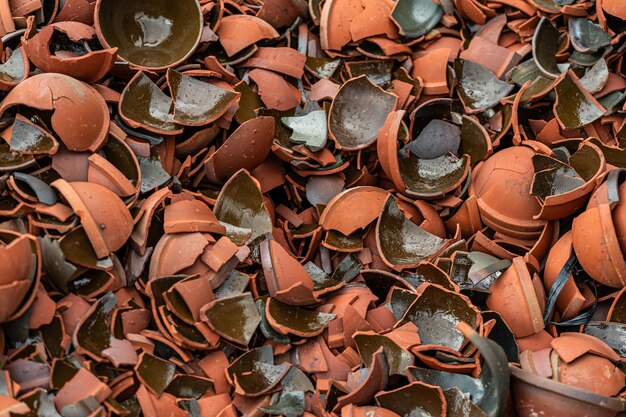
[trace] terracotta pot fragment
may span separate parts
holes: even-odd
[[[52,111],[51,128],[70,151],[96,151],[101,148],[107,136],[109,123],[109,113],[104,99],[91,87],[66,75],[45,73],[31,77],[21,83],[9,93],[0,106],[0,114],[4,114],[8,109],[20,105],[43,111]],[[83,128],[75,130],[74,126],[82,126]]]
[[[132,1],[122,6],[110,0],[97,0],[95,4],[95,10],[91,16],[95,16],[95,27],[99,40],[106,47],[118,49],[119,56],[140,68],[155,70],[162,70],[177,65],[189,57],[194,51],[200,40],[202,32],[202,16],[199,4],[195,1],[189,0],[178,3],[175,7],[167,1],[153,3],[146,10],[146,5],[139,1]],[[57,19],[63,14],[68,3],[61,11]],[[90,5],[94,7],[93,1]]]
[[[71,51],[71,45],[67,47],[62,44],[67,41],[79,46],[81,42],[90,43],[96,38],[96,31],[90,26],[77,22],[66,21],[49,25],[30,39],[25,39],[24,46],[26,53],[35,66],[45,72],[62,73],[89,83],[93,83],[99,81],[111,70],[117,55],[117,49],[113,48],[94,51]],[[50,53],[53,49],[57,50],[55,54]]]
[[[512,264],[494,283],[490,289],[490,294],[487,300],[487,304],[490,309],[500,313],[509,326],[516,337],[526,337],[541,331],[544,327],[543,316],[536,293],[532,285],[531,276],[528,267],[520,257],[512,259]],[[523,305],[521,309],[513,300],[523,300]],[[512,308],[513,304],[517,307]]]

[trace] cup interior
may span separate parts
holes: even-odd
[[[197,0],[153,0],[149,1],[141,0],[99,0],[96,10],[96,28],[101,42],[106,46],[118,48],[118,55],[129,62],[138,66],[155,69],[168,67],[185,59],[195,48],[199,41],[202,29],[202,16]]]

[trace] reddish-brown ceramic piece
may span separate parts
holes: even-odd
[[[516,339],[520,352],[525,352],[523,351],[530,350],[535,351],[550,348],[550,344],[554,337],[544,330],[541,331],[526,337]]]
[[[319,222],[325,230],[336,230],[347,236],[360,229],[364,229],[378,217],[385,201],[387,199],[388,193],[378,188],[365,186],[367,187],[359,187],[347,190],[337,195],[327,204],[326,208],[321,214]]]
[[[591,354],[606,358],[614,362],[618,362],[622,359],[607,344],[592,336],[578,333],[564,333],[551,341],[551,346],[558,355],[561,360],[567,363],[573,362],[582,356],[587,354]]]
[[[544,271],[543,278],[546,291],[550,291],[558,276],[573,251],[572,242],[572,233],[568,232],[561,237],[557,243],[553,246],[548,255]],[[560,313],[563,320],[568,320],[576,316],[581,310],[585,302],[585,298],[576,285],[572,274],[571,273],[561,292],[557,298],[556,303],[557,308]]]
[[[340,86],[327,79],[321,79],[311,86],[311,90],[310,99],[313,100],[318,101],[326,99],[329,100],[333,100],[337,94],[339,90]]]
[[[219,27],[216,33],[219,37],[221,45],[229,56],[232,56],[260,40],[277,38],[279,35],[271,25],[255,16],[243,15],[238,14],[225,17],[221,19]]]
[[[30,61],[24,50],[23,46],[13,51],[9,57],[5,56],[4,62],[1,66],[3,75],[0,81],[0,90],[4,91],[8,91],[15,87],[18,84],[29,76],[30,66]]]
[[[253,170],[266,158],[269,153],[275,130],[275,122],[273,118],[265,116],[261,116],[254,119],[249,120],[244,123],[236,130],[231,135],[221,147],[204,162],[204,173],[211,182],[222,183],[228,179],[240,169]]]
[[[542,219],[553,220],[566,217],[576,212],[585,205],[589,195],[596,187],[601,179],[606,167],[604,156],[599,148],[591,143],[583,143],[579,149],[576,161],[572,157],[572,161],[580,163],[577,168],[582,171],[584,170],[587,177],[582,185],[576,188],[560,194],[551,195],[542,200],[542,211],[537,215],[537,219]],[[596,168],[595,172],[590,172],[595,164]]]
[[[500,313],[509,326],[516,337],[527,337],[544,329],[543,316],[536,293],[532,285],[531,276],[527,265],[521,257],[512,259],[512,264],[494,283],[490,289],[490,294],[487,300],[487,304],[490,309]]]
[[[102,258],[119,249],[131,235],[133,223],[129,211],[122,201],[114,193],[103,186],[91,183],[77,182],[69,183],[63,180],[57,180],[53,184],[59,191],[78,215],[97,256]]]
[[[365,148],[374,143],[389,113],[396,109],[398,98],[393,94],[387,92],[373,83],[365,76],[360,76],[349,80],[341,86],[331,105],[328,116],[328,129],[330,138],[334,140],[339,148],[352,151]]]
[[[607,13],[622,19],[626,18],[626,7],[622,3],[617,0],[602,0],[602,9]]]
[[[107,385],[98,380],[96,376],[84,368],[81,368],[72,379],[65,384],[54,399],[54,403],[58,411],[62,411],[67,407],[89,398],[101,403],[110,395],[111,391]]]
[[[469,47],[460,53],[460,58],[469,60],[484,66],[493,72],[499,78],[501,78],[520,61],[521,57],[515,52],[496,44],[482,36],[476,36],[470,43]]]
[[[390,16],[394,3],[388,0],[366,0],[361,2],[362,9],[360,13],[355,16],[350,22],[350,34],[353,41],[358,41],[378,35],[385,35],[390,39],[394,39],[399,37],[398,29],[393,22]]]
[[[537,200],[529,193],[533,177],[532,156],[536,153],[528,147],[521,146],[502,150],[486,161],[478,165],[473,172],[469,190],[470,195],[476,198],[483,222],[494,230],[513,237],[525,239],[532,239],[538,237],[545,221],[533,219],[535,215],[539,214],[541,207]]]
[[[340,409],[347,404],[364,405],[371,401],[375,393],[383,389],[387,385],[388,372],[388,368],[383,351],[381,349],[373,355],[372,364],[364,380],[349,393],[338,398],[335,409]]]
[[[224,226],[220,225],[214,214],[206,204],[199,200],[183,200],[167,206],[164,212],[164,232],[170,233],[206,232],[224,234],[225,230]]]
[[[107,106],[103,98],[90,86],[68,76],[60,74],[38,74],[29,78],[18,85],[9,93],[0,106],[0,114],[4,114],[9,109],[20,105],[43,111],[52,111],[51,122],[51,128],[69,150],[80,152],[89,150],[93,152],[99,150],[106,140],[109,124],[109,114]],[[74,128],[81,125],[81,129]]]
[[[202,36],[203,18],[199,2],[189,0],[183,0],[174,6],[167,2],[153,2],[149,10],[141,1],[130,1],[122,6],[114,1],[108,0],[98,0],[87,3],[91,9],[91,18],[94,22],[98,38],[105,48],[118,48],[119,57],[139,68],[158,71],[178,65],[189,57],[195,50]],[[71,1],[59,13],[59,17],[63,14]],[[72,0],[76,3],[86,0]],[[82,10],[88,9],[82,6]]]
[[[126,176],[107,160],[98,154],[91,154],[88,159],[88,164],[87,181],[99,184],[107,188],[112,191],[117,195],[121,197],[129,197],[137,193],[137,189]],[[134,168],[139,171],[138,162]],[[133,159],[134,163],[137,160]]]
[[[339,51],[352,40],[351,27],[351,23],[363,10],[362,4],[360,0],[332,0],[324,3],[321,11],[320,24],[320,41],[322,49],[327,50]]]
[[[36,297],[41,273],[41,256],[40,247],[34,236],[26,235],[20,236],[10,231],[3,231],[3,240],[8,236],[11,241],[5,241],[0,248],[0,254],[3,260],[3,278],[0,282],[3,290],[0,290],[0,297],[2,297],[2,308],[0,308],[0,322],[6,322],[16,318],[16,315],[20,315],[31,306]]]
[[[620,288],[626,283],[626,262],[620,247],[611,215],[611,207],[607,204],[601,204],[585,211],[574,219],[572,231],[573,246],[581,264],[587,273],[596,280],[611,287]]]
[[[258,17],[271,24],[276,29],[282,28],[288,26],[294,22],[298,15],[302,14],[302,9],[301,5],[296,5],[288,1],[282,0],[270,0],[263,3],[257,14]]]
[[[63,34],[71,41],[77,43],[90,41],[96,37],[96,31],[90,26],[77,22],[67,21],[49,25],[30,39],[25,39],[24,46],[26,53],[35,66],[45,72],[62,73],[89,83],[93,83],[103,78],[111,69],[116,58],[117,49],[115,48],[93,51],[83,55],[75,55],[69,51],[65,57],[62,50],[55,54],[51,54],[53,39],[56,34]]]
[[[538,351],[528,350],[523,351],[520,355],[520,365],[523,370],[531,372],[534,374],[547,378],[552,378],[554,373],[551,360],[552,349],[548,348],[537,350]]]
[[[267,108],[282,111],[290,110],[296,107],[300,101],[300,93],[284,79],[279,75],[271,71],[256,68],[249,73],[250,78],[257,86],[259,95]]]
[[[424,93],[429,95],[446,94],[449,90],[447,78],[447,72],[448,58],[450,54],[450,49],[442,48],[417,53],[413,61],[413,67],[412,76],[422,78],[424,89]]]
[[[252,57],[242,63],[242,67],[262,68],[290,76],[296,78],[301,78],[304,72],[304,66],[306,61],[306,57],[300,53],[290,48],[282,47],[270,48],[260,47]]]
[[[581,389],[573,387],[521,370],[511,365],[511,381],[512,397],[515,403],[515,408],[520,417],[529,417],[541,412],[547,415],[559,415],[565,413],[574,417],[593,415],[611,417],[615,416],[626,408],[623,400],[600,395]]]
[[[624,373],[613,363],[605,358],[591,354],[587,354],[570,363],[566,363],[562,361],[558,363],[558,381],[566,384],[572,386],[604,396],[613,396],[618,394],[624,387]]]
[[[389,410],[382,407],[370,406],[364,406],[360,407],[350,404],[348,404],[341,409],[341,417],[399,417],[399,415]]]
[[[266,280],[266,285],[271,296],[284,303],[298,305],[307,305],[312,304],[316,301],[313,295],[314,284],[312,278],[303,266],[288,252],[279,244],[279,243],[272,241],[261,244],[261,259]]]
[[[86,0],[69,0],[64,3],[63,7],[59,7],[58,11],[54,19],[55,22],[74,21],[80,22],[88,25],[92,25],[94,21],[94,12],[95,2],[90,2]]]

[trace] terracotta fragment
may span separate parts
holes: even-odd
[[[247,293],[240,296],[213,301],[205,306],[201,312],[213,330],[228,340],[242,346],[247,346],[261,319],[254,305],[251,295]],[[244,320],[244,325],[242,326],[240,320]],[[237,321],[228,322],[234,319]]]
[[[215,182],[225,182],[241,169],[252,170],[258,166],[265,158],[269,154],[271,142],[274,136],[275,128],[275,122],[272,117],[261,116],[257,118],[249,120],[243,124],[236,130],[232,134],[219,150],[211,155],[211,156],[204,164],[204,168],[205,174],[210,181]]]
[[[68,149],[74,151],[97,151],[103,144],[107,135],[109,123],[109,113],[103,98],[91,87],[66,75],[58,74],[40,74],[29,78],[12,90],[0,106],[0,114],[5,113],[9,108],[21,105],[44,111],[52,111],[51,127]],[[77,125],[85,127],[79,130],[72,128]]]
[[[290,76],[296,78],[301,78],[304,72],[304,66],[306,61],[306,57],[298,52],[290,48],[268,48],[260,47],[253,56],[243,63],[243,67],[262,68]]]
[[[110,395],[111,391],[107,386],[97,379],[97,377],[82,367],[74,377],[63,386],[55,398],[54,403],[57,409],[62,412],[66,407],[70,407],[76,403],[88,399],[95,401],[100,404]]]
[[[240,15],[233,15],[222,18],[217,33],[220,39],[221,44],[228,56],[232,56],[247,47],[263,39],[272,39],[278,37],[279,35],[274,28],[264,21],[254,16]],[[243,32],[240,31],[242,27],[246,27]]]
[[[199,232],[212,232],[221,234],[225,232],[225,228],[220,225],[215,215],[206,204],[198,200],[183,200],[167,206],[164,213],[164,229],[166,233]]]
[[[46,72],[60,73],[68,75],[89,83],[93,83],[100,80],[110,71],[117,56],[117,50],[113,48],[94,51],[88,49],[72,51],[72,43],[78,46],[81,42],[90,43],[96,36],[96,32],[92,27],[82,23],[69,21],[61,22],[46,26],[41,32],[25,41],[24,50],[35,66]],[[64,41],[71,44],[67,46],[63,45]],[[50,53],[52,49],[56,50],[55,54]],[[68,56],[64,56],[64,52],[68,53]]]
[[[167,75],[167,79],[174,103],[173,122],[187,126],[197,126],[209,124],[225,114],[228,110],[239,98],[238,93],[231,91],[187,75],[169,69]]]
[[[300,103],[300,96],[299,92],[295,91],[293,87],[279,75],[273,72],[257,68],[249,72],[250,79],[257,85],[259,95],[267,108],[282,111],[293,109]]]
[[[531,158],[535,153],[531,149],[524,147],[517,147],[504,150],[477,167],[473,174],[470,186],[470,194],[476,197],[483,222],[495,230],[521,238],[532,238],[542,226],[542,221],[533,219],[540,211],[540,207],[536,199],[530,195],[530,185],[532,178]],[[509,181],[516,181],[516,191],[504,185]],[[514,171],[503,168],[515,166]],[[502,173],[494,175],[493,171]],[[511,201],[517,201],[514,206]]]
[[[449,49],[442,48],[429,51],[421,52],[416,55],[413,61],[413,69],[411,75],[422,79],[424,83],[424,93],[432,95],[439,94],[446,94],[449,90],[447,80],[447,68],[448,58],[450,53]]]
[[[624,110],[621,3],[613,1],[519,0],[358,0],[233,2],[211,1],[151,2],[0,0],[0,91],[0,281],[0,416],[135,417],[329,416],[353,417],[414,415],[450,416],[621,415],[626,409],[622,357],[626,355],[624,256],[626,249]]]
[[[202,24],[202,16],[198,2],[188,0],[174,7],[166,2],[152,4],[151,13],[147,15],[140,2],[131,2],[122,7],[114,2],[107,0],[98,0],[95,5],[95,26],[100,42],[107,47],[118,48],[119,56],[139,67],[156,70],[161,70],[178,64],[189,57],[200,41]],[[118,26],[111,22],[118,22]]]
[[[541,331],[544,327],[543,316],[536,293],[532,288],[531,278],[527,266],[521,258],[515,258],[512,265],[495,282],[491,289],[491,293],[487,301],[489,308],[500,313],[509,325],[516,337],[525,337]],[[524,304],[521,310],[513,310],[510,306],[513,299],[518,300],[523,300]]]
[[[395,95],[388,93],[371,83],[364,75],[348,81],[340,88],[331,105],[329,117],[329,134],[339,147],[346,150],[356,150],[365,148],[373,143],[388,114],[395,110],[397,99]],[[365,115],[375,103],[377,107],[376,114]],[[354,122],[358,119],[358,124]]]

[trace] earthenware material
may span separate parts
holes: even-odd
[[[512,260],[512,264],[494,283],[490,289],[490,294],[487,299],[487,304],[490,309],[499,313],[510,327],[516,337],[527,337],[544,329],[543,316],[536,293],[533,287],[528,267],[522,258],[517,257]]]
[[[337,195],[328,203],[320,218],[319,222],[325,230],[336,230],[347,236],[360,229],[364,229],[378,217],[385,201],[389,193],[375,187],[369,187],[359,187],[348,190]],[[362,208],[355,213],[355,207],[360,207]]]
[[[405,0],[401,0],[396,3],[392,12],[391,17],[399,28],[402,35],[413,38],[417,38],[424,35],[438,23],[443,14],[443,9],[437,4],[428,0],[422,0],[411,2]]]
[[[174,123],[172,105],[172,99],[160,90],[156,84],[145,74],[139,70],[127,85],[122,93],[118,106],[120,115],[127,124],[134,128],[141,128],[157,134],[170,134],[182,133],[182,127]]]
[[[572,231],[573,246],[581,264],[587,273],[596,280],[611,287],[620,288],[626,284],[626,262],[620,247],[611,215],[611,207],[607,204],[601,204],[587,210],[574,219]]]
[[[566,217],[576,212],[584,206],[590,193],[595,189],[605,170],[605,159],[600,149],[591,143],[583,143],[579,149],[569,159],[569,167],[554,159],[540,155],[533,156],[533,164],[535,168],[535,175],[532,186],[532,193],[542,200],[543,207],[537,218],[551,220]]]
[[[292,305],[309,305],[314,304],[316,300],[313,294],[314,283],[311,277],[305,268],[298,262],[296,258],[275,241],[263,242],[260,247],[260,254],[266,280],[266,285],[271,296],[284,303]]]
[[[382,392],[376,395],[376,400],[378,404],[401,415],[410,415],[414,413],[425,416],[442,417],[446,416],[446,403],[443,392],[441,388],[418,382],[414,382],[406,386],[392,391]]]
[[[2,76],[0,80],[0,90],[4,91],[8,91],[14,87],[29,76],[30,62],[25,52],[23,46],[14,50],[11,54],[0,66],[0,73]]]
[[[416,267],[421,261],[429,260],[447,245],[445,240],[429,233],[413,223],[399,210],[397,202],[392,196],[388,196],[379,216],[376,226],[376,240],[379,252],[384,262],[391,268],[399,271],[403,269]]]
[[[95,27],[100,42],[105,46],[111,48],[118,48],[118,55],[132,64],[140,68],[158,71],[175,66],[189,57],[198,45],[202,33],[203,21],[201,11],[197,0],[183,0],[175,5],[166,1],[156,2],[147,5],[140,1],[133,0],[122,5],[112,0],[97,0],[95,6]]]
[[[210,232],[225,233],[225,228],[219,224],[217,219],[208,206],[202,202],[197,200],[184,200],[167,206],[164,213],[164,230],[168,233],[195,232]]]
[[[256,68],[249,72],[250,79],[256,84],[258,93],[266,108],[274,110],[283,111],[294,109],[301,102],[301,96],[300,92],[282,77],[272,71]]]
[[[175,4],[81,0],[0,0],[0,91],[0,253],[0,369],[0,415],[95,417],[117,416],[188,417],[286,416],[397,417],[407,414],[474,417],[515,416],[516,399],[521,415],[604,415],[576,407],[590,395],[624,413],[622,355],[626,355],[625,297],[620,271],[626,271],[625,145],[621,7],[615,1],[529,0],[266,0],[262,2],[184,0]],[[535,403],[520,404],[519,387],[509,393],[509,362],[569,391],[554,410],[547,408],[556,391],[540,383]]]
[[[580,79],[570,70],[560,76],[555,87],[557,98],[554,105],[554,113],[560,125],[563,129],[573,129],[578,128],[593,122],[602,116],[607,110],[582,86]]]
[[[270,70],[296,78],[301,78],[304,72],[304,67],[307,57],[291,48],[283,47],[274,47],[272,48],[260,47],[252,57],[245,61],[241,66],[245,67],[260,68]]]
[[[380,130],[377,145],[377,149],[380,156],[381,166],[385,172],[392,180],[399,191],[409,196],[430,199],[438,198],[455,189],[464,181],[469,172],[470,160],[466,154],[459,158],[449,154],[442,155],[434,159],[420,159],[411,154],[402,158],[398,156],[398,140],[400,134],[404,134],[402,120],[405,111],[397,111],[390,114]]]
[[[61,4],[60,2],[55,8],[55,10],[52,16],[55,22],[74,21],[89,25],[93,25],[94,21],[94,14],[95,2],[91,2],[84,0],[69,0]],[[27,2],[22,1],[21,4],[28,10],[29,3],[32,5],[32,2]]]
[[[232,297],[214,301],[205,305],[200,313],[208,323],[212,330],[224,338],[241,346],[247,346],[252,338],[261,319],[254,305],[253,299],[250,293],[246,293],[239,296]]]
[[[410,305],[402,319],[402,323],[413,322],[418,328],[418,333],[423,344],[447,347],[459,351],[466,343],[465,337],[454,326],[459,322],[465,322],[473,328],[479,328],[481,324],[481,318],[476,309],[465,296],[447,290],[435,284],[426,284],[416,300]],[[426,323],[430,323],[431,331],[426,331]]]
[[[375,142],[378,133],[389,113],[395,110],[397,103],[397,97],[383,90],[375,85],[364,76],[361,76],[350,80],[340,88],[330,108],[328,123],[330,136],[341,149],[354,151],[365,148]],[[376,112],[372,114],[371,112],[375,105]]]
[[[586,334],[574,333],[564,333],[551,341],[551,346],[558,355],[561,360],[567,363],[570,363],[587,354],[591,354],[596,355],[617,363],[622,359],[611,349],[609,345],[594,337]]]
[[[214,212],[218,220],[228,225],[231,225],[238,229],[248,229],[250,234],[244,238],[237,238],[238,233],[234,230],[230,232],[227,228],[227,235],[231,236],[235,242],[242,243],[249,238],[253,239],[266,233],[271,233],[272,227],[272,222],[270,215],[263,199],[258,181],[252,177],[246,170],[241,170],[234,174],[222,188],[215,205]]]
[[[532,41],[532,51],[535,62],[542,73],[547,77],[553,79],[559,77],[562,71],[558,68],[556,60],[556,54],[559,46],[560,36],[559,32],[547,18],[542,18],[538,25]]]
[[[533,175],[532,164],[532,157],[536,154],[532,149],[522,146],[505,149],[477,166],[473,172],[469,190],[470,195],[477,199],[478,206],[483,222],[494,230],[513,237],[525,239],[532,239],[538,237],[545,221],[533,219],[542,210],[539,202],[530,194]]]
[[[361,12],[362,8],[361,2],[353,0],[333,0],[325,2],[321,11],[320,24],[320,42],[323,49],[340,51],[345,45],[351,41],[352,37],[350,30],[350,21],[354,19]]]
[[[616,0],[602,0],[602,9],[607,13],[622,19],[626,17],[626,9],[623,4]]]
[[[498,104],[500,99],[506,96],[512,90],[512,86],[506,82],[500,80],[487,68],[479,64],[468,60],[459,59],[455,61],[454,67],[458,81],[459,95],[463,103],[467,108],[469,113],[483,111]]]
[[[312,311],[301,307],[293,306],[269,299],[266,308],[266,314],[269,324],[278,332],[282,334],[291,334],[302,337],[311,337],[320,334],[336,316],[334,314],[330,314]]]
[[[424,94],[446,94],[449,90],[447,78],[448,58],[451,51],[443,48],[430,51],[426,51],[416,54],[413,64],[413,69],[411,73],[412,77],[419,77],[423,80]]]
[[[548,255],[543,276],[545,288],[548,293],[554,284],[559,274],[573,251],[572,242],[572,233],[567,231],[552,248]],[[582,308],[585,302],[585,298],[576,285],[572,274],[570,274],[561,292],[557,298],[556,303],[557,308],[560,313],[563,320],[568,320],[578,315]]]
[[[225,182],[241,169],[252,170],[256,168],[269,154],[272,141],[274,137],[275,129],[275,122],[273,118],[265,116],[261,116],[245,122],[236,129],[220,148],[207,159],[204,163],[204,170],[207,177],[211,182],[221,183]]]
[[[265,39],[271,39],[279,37],[278,33],[271,25],[257,17],[248,15],[236,14],[237,15],[226,16],[221,19],[220,24],[216,33],[219,37],[219,41],[226,52],[228,56],[232,56],[259,41]]]
[[[9,93],[0,106],[0,114],[4,114],[8,110],[16,106],[26,106],[37,110],[52,112],[50,120],[52,130],[69,150],[78,152],[89,150],[93,152],[101,148],[107,136],[110,118],[107,106],[101,95],[92,87],[66,75],[50,73],[46,73],[30,77],[22,82]],[[81,129],[74,128],[81,125]]]
[[[114,193],[103,186],[91,183],[77,182],[69,183],[63,180],[57,180],[53,184],[65,198],[70,206],[80,215],[81,221],[98,257],[102,258],[108,256],[110,252],[118,250],[126,241],[132,232],[132,219],[128,210],[124,204]]]
[[[612,417],[625,410],[625,404],[623,400],[604,396],[570,386],[521,370],[515,366],[511,366],[511,391],[517,413],[522,417],[529,417],[538,413],[543,413],[547,415],[557,415],[565,413],[574,417],[586,416]]]
[[[460,58],[471,61],[485,67],[495,74],[496,77],[500,79],[514,67],[519,63],[522,57],[515,52],[508,49],[497,44],[497,39],[489,39],[481,32],[481,36],[477,36],[472,39],[468,48],[461,52]],[[487,27],[489,23],[483,27],[483,29]]]
[[[225,114],[232,105],[237,102],[239,98],[239,94],[235,92],[184,74],[168,69],[167,76],[168,85],[174,102],[173,122],[186,126],[202,126],[213,122]]]
[[[37,294],[37,289],[41,275],[41,250],[37,240],[31,235],[20,235],[11,231],[5,230],[0,233],[1,242],[0,253],[4,260],[3,273],[4,278],[0,281],[0,286],[5,289],[0,291],[3,306],[0,310],[0,322],[5,322],[15,319],[31,306]]]
[[[117,48],[112,48],[92,51],[88,48],[82,47],[81,43],[92,44],[96,41],[96,31],[90,26],[77,22],[68,21],[56,23],[48,26],[34,36],[24,40],[24,49],[28,57],[36,67],[45,72],[62,73],[92,84],[101,79],[111,70],[117,55]]]

